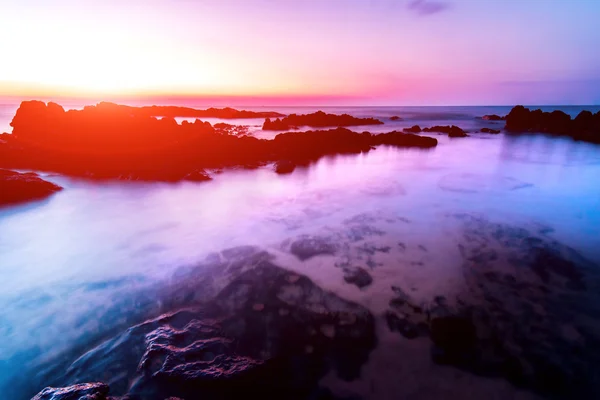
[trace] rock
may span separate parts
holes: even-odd
[[[302,126],[319,127],[341,127],[367,125],[376,125],[383,124],[382,121],[372,118],[359,118],[351,116],[347,114],[338,115],[334,114],[327,114],[322,111],[318,111],[314,113],[303,115],[292,114],[284,118],[272,120],[268,118],[265,120],[262,130],[288,130],[294,127]]]
[[[374,319],[367,309],[322,290],[306,277],[293,274],[264,259],[236,277],[210,300],[199,305],[185,307],[132,326],[76,358],[59,381],[91,381],[104,376],[111,377],[110,389],[118,395],[138,396],[144,399],[163,399],[173,395],[182,399],[263,398],[282,398],[301,399],[310,398],[320,392],[319,381],[330,371],[335,371],[342,380],[352,380],[359,377],[361,367],[367,360],[376,343]]]
[[[416,125],[409,128],[407,128],[403,129],[404,132],[409,133],[421,133],[422,131],[420,127],[421,126]]]
[[[483,128],[481,128],[480,132],[485,133],[495,134],[499,134],[501,132],[500,130],[496,130],[485,127]]]
[[[282,161],[278,161],[275,165],[275,172],[278,174],[287,174],[291,173],[295,170],[296,166],[296,164],[288,160],[280,160]]]
[[[413,339],[427,335],[429,331],[427,324],[423,322],[419,323],[415,323],[406,318],[400,318],[397,314],[393,312],[388,310],[385,314],[385,318],[389,329],[393,332],[398,332],[404,337],[408,339]]]
[[[59,186],[42,179],[35,173],[20,173],[8,170],[0,169],[0,206],[16,204],[30,201],[44,199],[59,191],[63,189]]]
[[[403,119],[398,116],[393,116],[389,118],[391,119],[389,120],[394,121],[400,121]]]
[[[62,388],[47,387],[31,399],[33,400],[107,400],[109,389],[108,385],[101,383],[85,383],[81,384],[77,384]]]
[[[337,246],[328,239],[327,238],[312,236],[303,236],[291,243],[290,252],[302,261],[304,261],[319,255],[334,255],[337,250]]]
[[[485,115],[481,118],[484,120],[489,121],[498,121],[505,120],[505,117],[502,117],[495,114],[491,114],[493,115]]]
[[[0,144],[0,167],[51,171],[89,179],[114,179],[175,182],[187,179],[202,181],[208,177],[195,172],[207,168],[222,168],[232,166],[250,166],[254,168],[272,162],[292,163],[303,166],[324,156],[342,154],[357,154],[370,151],[377,143],[403,147],[433,147],[438,143],[430,138],[402,135],[396,132],[383,135],[372,135],[368,132],[359,133],[343,128],[318,131],[281,133],[271,140],[262,140],[251,136],[225,133],[221,129],[216,129],[208,123],[197,120],[193,123],[178,124],[172,117],[157,119],[148,115],[153,110],[103,103],[78,110],[65,111],[58,105],[34,101],[22,103],[12,121],[13,134],[2,136]],[[382,123],[376,120],[355,118],[348,115],[339,116],[316,112],[308,118],[316,118],[317,124],[333,121],[337,124],[365,123],[370,124]],[[292,166],[288,163],[282,172]]]
[[[363,268],[359,267],[344,267],[344,275],[345,273],[344,279],[347,283],[356,285],[357,287],[361,289],[368,286],[372,283],[372,278],[368,271]]]
[[[203,170],[197,170],[190,173],[185,176],[184,180],[189,181],[198,182],[209,181],[213,179]]]
[[[475,326],[471,320],[465,317],[452,316],[436,318],[431,320],[430,326],[431,338],[439,351],[435,352],[434,360],[439,363],[461,364],[464,359],[472,358],[477,342],[477,338]]]
[[[600,144],[600,112],[595,114],[588,111],[583,111],[574,119],[564,112],[556,110],[552,112],[544,112],[540,109],[532,111],[522,106],[515,106],[506,117],[506,124],[505,128],[508,132],[517,133],[529,132],[540,133],[545,133],[568,136],[578,140],[582,140]]]
[[[450,126],[435,126],[428,128],[424,128],[423,131],[426,132],[439,132],[448,134],[448,136],[454,138],[463,137],[467,137],[468,135],[460,128],[454,125]]]
[[[437,146],[438,142],[437,139],[424,136],[420,136],[408,133],[394,131],[388,133],[378,134],[373,136],[372,143],[376,145],[390,145],[398,147],[408,147],[431,148]]]

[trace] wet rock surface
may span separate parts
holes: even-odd
[[[8,170],[0,169],[0,207],[6,205],[10,205],[43,199],[63,189],[55,184],[44,180],[35,173],[21,173]]]
[[[530,230],[493,223],[481,218],[469,215],[455,215],[464,225],[464,237],[458,247],[464,259],[463,269],[467,290],[455,297],[448,299],[439,296],[428,302],[417,303],[399,287],[392,288],[395,295],[385,316],[389,329],[398,332],[408,339],[428,336],[432,342],[432,358],[436,363],[455,366],[479,375],[503,377],[512,383],[552,398],[595,398],[600,394],[598,365],[600,361],[598,324],[600,317],[599,278],[595,266],[579,255],[576,251],[546,237],[543,229]]]
[[[285,270],[260,257],[252,247],[229,250],[213,257],[214,261],[231,260],[230,267],[240,262],[245,266],[225,273],[230,282],[206,301],[185,300],[190,306],[174,310],[129,328],[80,355],[61,373],[53,379],[61,387],[80,382],[105,382],[110,388],[110,394],[118,396],[127,395],[137,399],[162,399],[172,396],[188,399],[235,398],[246,396],[254,398],[318,398],[325,393],[318,385],[319,379],[332,369],[345,381],[359,378],[361,367],[376,344],[373,318],[367,310],[321,289],[306,277]],[[108,387],[97,383],[63,390],[90,390],[91,399],[104,399]],[[190,272],[183,271],[186,280],[191,281]],[[186,292],[185,288],[179,287],[178,292]],[[202,290],[195,281],[196,290]],[[62,400],[71,398],[57,397]]]
[[[480,129],[480,132],[485,133],[496,134],[498,134],[502,131],[493,129],[485,127]]]
[[[367,270],[363,268],[359,267],[344,267],[344,279],[347,283],[356,285],[360,289],[364,288],[368,286],[372,283],[373,279]]]
[[[305,235],[292,242],[290,248],[290,252],[298,258],[299,260],[304,261],[319,255],[334,255],[339,247],[329,238],[316,236],[307,236]]]
[[[101,383],[89,383],[85,384],[77,384],[63,388],[54,388],[50,387],[46,388],[34,397],[32,400],[107,400],[109,389],[108,385]]]

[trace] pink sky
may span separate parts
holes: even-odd
[[[49,98],[82,97],[99,100],[138,97],[222,97],[263,102],[342,104],[583,104],[600,103],[600,54],[592,49],[600,40],[596,19],[600,14],[600,4],[585,0],[541,2],[537,0],[510,1],[434,0],[176,0],[86,1],[64,0],[6,0],[0,6],[0,52],[8,62],[0,62],[0,97],[38,97]]]

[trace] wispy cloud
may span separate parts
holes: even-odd
[[[451,5],[446,2],[431,0],[412,0],[408,5],[409,10],[413,11],[419,15],[424,16],[431,15],[442,12],[449,9]]]

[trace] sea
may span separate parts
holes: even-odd
[[[181,267],[192,267],[208,256],[236,246],[255,246],[273,254],[278,263],[310,278],[321,287],[369,309],[377,319],[380,340],[362,374],[362,383],[341,383],[329,376],[322,382],[340,394],[372,398],[535,398],[534,394],[515,387],[502,378],[486,378],[458,369],[437,365],[430,360],[428,341],[410,341],[388,330],[382,317],[394,293],[392,287],[410,287],[414,297],[423,301],[441,295],[449,297],[463,289],[464,279],[465,220],[478,221],[479,226],[527,230],[573,250],[593,265],[600,266],[600,146],[560,137],[477,133],[484,126],[502,130],[504,123],[481,120],[484,114],[506,115],[512,107],[235,107],[240,109],[277,111],[286,114],[318,111],[382,119],[385,125],[351,128],[379,134],[412,126],[457,125],[471,134],[465,139],[432,134],[440,143],[431,150],[380,147],[363,154],[327,157],[287,175],[276,175],[271,164],[254,170],[236,168],[208,171],[214,180],[201,183],[90,182],[41,170],[42,177],[63,186],[64,190],[43,201],[0,209],[0,393],[2,398],[25,400],[44,387],[37,373],[74,346],[110,330],[132,310],[125,308],[105,319],[114,304],[132,292],[172,282]],[[381,233],[365,239],[367,243],[392,247],[392,252],[352,258],[349,262],[366,267],[374,281],[364,289],[347,283],[335,256],[320,256],[304,262],[290,255],[288,243],[300,237],[337,237],[356,221],[368,221]],[[262,132],[262,120],[208,120],[212,123],[223,122],[248,126],[250,135],[270,139],[278,132]],[[19,104],[0,104],[0,132],[11,132],[10,122]],[[545,110],[560,109],[575,117],[583,108],[596,112],[600,107],[540,107]]]

